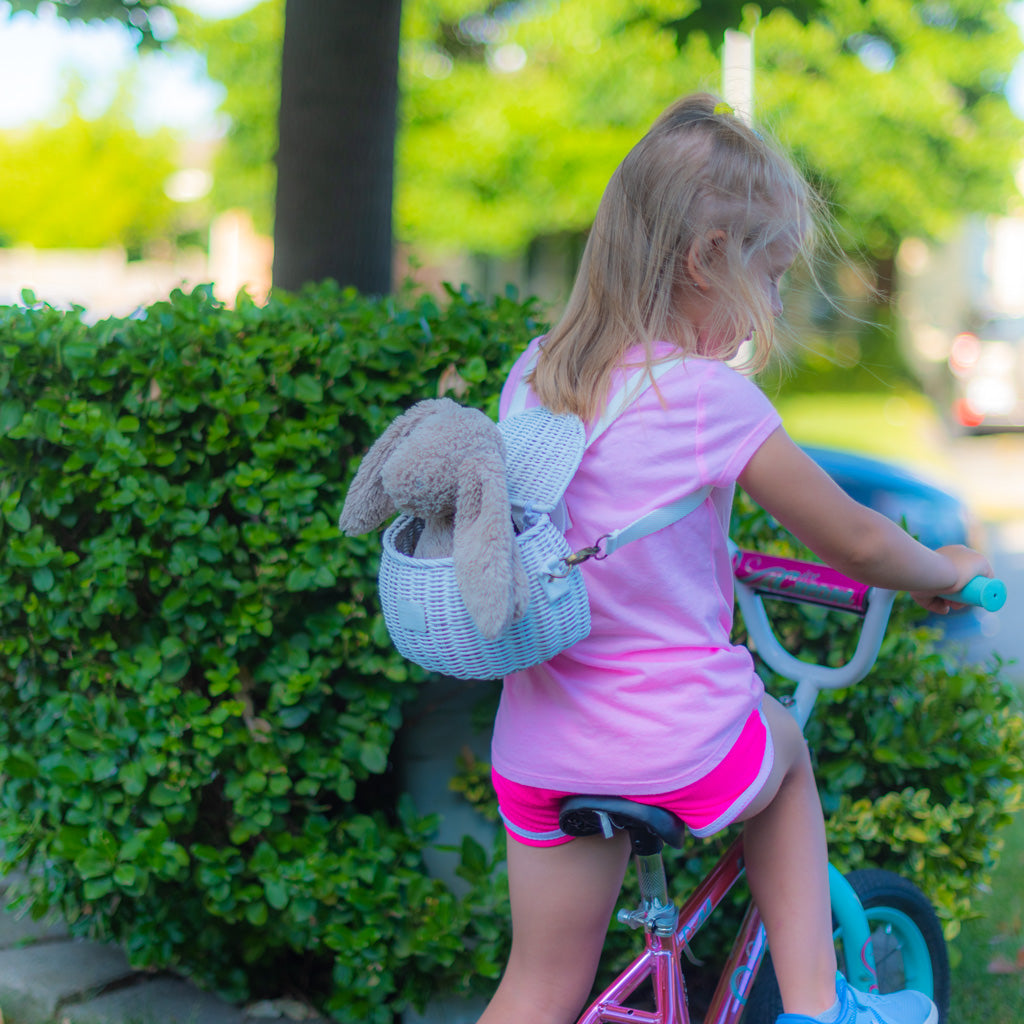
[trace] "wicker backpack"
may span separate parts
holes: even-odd
[[[483,637],[473,622],[460,595],[451,558],[412,558],[418,529],[415,517],[400,515],[385,532],[379,576],[379,592],[385,622],[394,645],[405,658],[435,672],[466,679],[497,679],[548,660],[588,635],[591,627],[588,597],[579,564],[590,557],[604,558],[626,543],[655,532],[689,514],[706,500],[712,488],[706,487],[603,536],[594,545],[574,554],[564,536],[567,519],[562,498],[588,447],[673,363],[663,363],[634,373],[611,400],[605,413],[588,434],[583,421],[571,414],[557,415],[542,407],[525,409],[528,389],[524,382],[513,397],[508,416],[498,424],[506,450],[506,475],[518,553],[529,582],[529,602],[525,613],[494,640]]]

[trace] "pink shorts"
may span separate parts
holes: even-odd
[[[698,781],[672,792],[653,795],[628,795],[630,800],[667,809],[676,814],[695,835],[702,837],[711,835],[735,821],[761,790],[773,766],[774,754],[770,731],[761,711],[756,709],[748,719],[736,742],[720,763]],[[553,846],[570,842],[573,838],[562,831],[558,824],[560,806],[564,798],[575,794],[561,791],[536,788],[510,781],[492,770],[492,780],[498,799],[500,812],[508,833],[521,843],[532,846]]]

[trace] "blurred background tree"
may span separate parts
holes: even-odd
[[[679,5],[576,0],[547,5],[501,5],[492,15],[474,14],[465,2],[460,20],[439,18],[436,3],[407,0],[399,203],[399,229],[421,243],[456,244],[488,252],[517,250],[541,233],[585,228],[611,170],[654,115],[678,94],[697,87],[719,88],[721,36],[695,22],[670,20]],[[756,112],[795,152],[841,213],[852,243],[886,256],[904,234],[941,232],[964,209],[999,209],[1011,189],[1021,130],[1001,91],[1020,47],[1017,31],[1001,7],[961,2],[939,6],[899,0],[848,3],[826,0],[809,11],[780,6],[760,17],[749,5],[732,23],[756,34]]]
[[[134,129],[120,103],[96,119],[87,119],[69,99],[65,115],[55,124],[33,125],[0,133],[0,193],[9,198],[0,207],[0,244],[58,248],[122,246],[133,255],[157,238],[176,238],[185,227],[180,208],[169,197],[164,187],[176,169],[176,143],[167,132],[143,137]]]
[[[950,3],[873,0],[861,3],[829,2],[827,15],[805,27],[782,9],[758,26],[758,98],[764,109],[830,201],[850,239],[879,261],[883,289],[891,279],[892,260],[901,239],[908,236],[941,237],[968,212],[1002,212],[1015,190],[1014,173],[1021,158],[1021,123],[1011,112],[1004,89],[1020,47],[1019,34],[1002,5],[958,0]]]
[[[251,213],[256,230],[268,235],[273,232],[276,179],[277,125],[281,86],[281,49],[284,26],[285,0],[265,0],[241,16],[211,21],[183,8],[177,11],[179,41],[204,55],[209,77],[227,86],[221,108],[228,118],[226,141],[215,154],[211,203],[216,212],[240,207]]]
[[[329,5],[310,0],[287,0],[283,37],[276,35],[279,57],[264,70],[279,69],[276,101],[268,107],[278,144],[275,213],[274,281],[284,288],[295,288],[308,281],[332,278],[367,292],[388,292],[391,285],[391,218],[397,83],[397,62],[401,0],[333,0]],[[177,34],[177,15],[189,13],[184,6],[160,0],[9,0],[12,10],[46,11],[70,20],[114,19],[132,30],[140,47],[161,46]]]
[[[69,20],[84,21],[109,20],[120,22],[136,36],[139,47],[146,48],[160,46],[173,32],[173,16],[170,11],[171,5],[158,0],[7,0],[14,11],[23,10],[35,11],[42,6],[52,8],[54,13]]]
[[[610,172],[660,109],[683,91],[720,87],[721,30],[730,24],[756,35],[756,112],[795,153],[835,207],[850,249],[863,248],[875,258],[884,290],[899,240],[908,235],[939,236],[967,211],[1000,212],[1014,191],[1013,172],[1021,154],[1021,130],[1003,91],[1020,47],[1018,31],[1002,7],[962,0],[942,4],[895,0],[766,5],[653,3],[636,0],[566,0],[549,4],[483,4],[478,0],[406,0],[403,8],[400,123],[397,160],[396,231],[398,239],[430,252],[468,251],[499,256],[521,251],[539,236],[585,232]],[[245,181],[265,172],[276,145],[274,82],[267,74],[253,82],[253,65],[273,68],[284,0],[267,0],[249,13],[226,21],[182,20],[182,38],[208,55],[210,73],[227,87],[226,109],[233,123],[218,172],[220,195],[250,196],[259,223],[267,223],[273,198],[268,186],[259,200]]]
[[[1019,34],[1003,5],[966,0],[810,0],[786,4],[700,3],[672,0],[565,0],[544,4],[482,0],[406,0],[402,6],[395,235],[429,259],[457,251],[500,257],[522,251],[543,236],[581,237],[590,223],[604,184],[623,154],[670,99],[695,88],[719,89],[722,31],[731,25],[755,34],[756,114],[793,150],[838,213],[846,246],[869,253],[881,292],[888,290],[896,248],[906,235],[938,237],[967,212],[1002,212],[1014,192],[1013,173],[1021,154],[1020,127],[1005,96],[1006,81],[1020,50]],[[176,42],[205,54],[210,75],[227,87],[224,109],[232,122],[217,164],[214,205],[246,207],[265,230],[273,223],[286,0],[265,0],[236,18],[208,22],[171,3],[83,0],[55,5],[66,17],[116,16],[137,28],[142,45],[159,43],[160,10],[172,10],[177,26]],[[302,136],[321,134],[333,161],[316,173],[300,164],[312,153],[282,139],[278,159],[297,154],[296,206],[314,208],[335,249],[359,247],[350,212],[391,194],[390,172],[367,174],[367,153],[352,144],[351,108],[304,119]],[[377,36],[356,59],[304,68],[306,90],[292,102],[309,106],[318,75],[355,77],[374,57]],[[316,7],[323,35],[360,36],[347,2]],[[300,278],[329,275],[329,259],[303,268]],[[384,94],[372,117],[394,117],[392,100]],[[323,181],[360,183],[328,194]],[[12,0],[15,7],[35,9],[38,0]],[[357,180],[349,175],[349,164],[361,164]],[[278,247],[285,240],[278,210]],[[302,5],[288,0],[289,15]]]

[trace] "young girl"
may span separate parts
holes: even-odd
[[[607,561],[584,563],[593,621],[589,637],[543,665],[506,677],[494,732],[493,777],[509,839],[508,863],[513,929],[511,960],[480,1024],[567,1024],[576,1019],[592,985],[604,935],[628,861],[627,837],[571,839],[558,829],[559,802],[568,794],[616,794],[668,807],[701,837],[743,820],[748,881],[765,923],[785,1010],[780,1022],[924,1024],[937,1018],[930,1000],[913,992],[874,997],[852,992],[837,975],[831,930],[824,823],[807,749],[794,719],[764,691],[747,650],[730,644],[733,593],[727,534],[735,483],[827,563],[867,584],[910,591],[929,610],[949,610],[943,597],[989,569],[984,557],[962,546],[929,551],[888,520],[851,500],[789,439],[770,403],[752,382],[728,365],[747,340],[754,344],[751,366],[762,367],[772,347],[774,317],[781,315],[780,280],[811,234],[814,197],[796,169],[767,141],[709,95],[694,95],[670,106],[617,169],[603,197],[565,315],[549,335],[534,342],[513,369],[503,394],[503,411],[524,374],[534,403],[593,422],[630,368],[673,364],[588,450],[565,495],[573,549],[710,483],[714,489],[701,507],[675,524],[625,546]]]

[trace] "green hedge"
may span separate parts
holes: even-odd
[[[473,900],[460,901],[421,871],[421,851],[432,830],[395,791],[390,753],[405,702],[423,676],[390,650],[375,601],[376,538],[343,539],[335,526],[348,482],[366,448],[405,404],[437,393],[439,379],[457,380],[465,401],[484,405],[496,395],[500,371],[534,331],[532,306],[505,297],[488,303],[455,293],[442,312],[432,298],[376,302],[329,287],[226,310],[205,290],[175,295],[136,318],[92,324],[45,306],[0,309],[0,773],[0,832],[6,865],[32,867],[27,896],[37,912],[59,905],[80,933],[118,939],[138,966],[176,966],[233,997],[308,990],[346,1021],[386,1021],[408,996],[430,992],[439,979],[474,975],[501,929]]]
[[[505,367],[537,328],[533,304],[452,293],[443,308],[426,296],[373,301],[325,286],[227,310],[202,289],[154,305],[135,318],[95,323],[42,305],[0,309],[0,838],[4,868],[28,868],[22,902],[39,914],[57,906],[80,934],[118,940],[137,966],[174,967],[236,999],[300,991],[342,1021],[388,1022],[412,1001],[491,988],[503,962],[508,933],[500,837],[491,851],[465,839],[460,870],[469,892],[457,897],[421,867],[437,823],[400,793],[391,751],[405,705],[425,677],[391,651],[375,603],[376,538],[342,539],[334,525],[349,481],[365,449],[402,408],[445,388],[492,413]],[[952,929],[992,862],[997,832],[1019,795],[1021,730],[1012,699],[995,674],[957,667],[929,650],[903,610],[876,679],[820,715],[822,781],[839,858],[907,862],[937,899]],[[455,784],[478,803],[488,800],[479,765],[469,764]],[[806,643],[831,646],[838,632],[815,620],[793,625]],[[740,537],[776,538],[763,517],[749,509],[737,520]],[[693,844],[684,866],[694,871],[711,848]]]

